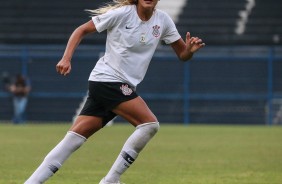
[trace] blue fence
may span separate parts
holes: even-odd
[[[278,112],[277,107],[273,108],[273,100],[282,98],[282,64],[281,47],[208,47],[196,55],[191,62],[185,63],[180,62],[170,48],[165,47],[159,48],[152,61],[144,81],[138,86],[137,91],[146,101],[161,122],[175,122],[187,124],[192,123],[266,124],[271,125]],[[59,76],[55,70],[55,66],[63,53],[64,46],[57,45],[47,46],[16,46],[0,46],[0,74],[8,73],[12,76],[19,72],[29,76],[32,83],[32,91],[29,102],[28,111],[28,119],[35,121],[70,121],[75,111],[86,92],[88,76],[104,47],[95,47],[85,46],[78,49],[73,59],[73,69],[71,75],[67,77]],[[0,114],[0,120],[8,120],[12,114],[12,110],[9,93],[1,89],[0,94],[1,105]]]

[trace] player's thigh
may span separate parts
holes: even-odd
[[[103,119],[100,117],[93,116],[79,115],[70,129],[70,131],[76,132],[77,133],[87,138],[88,138],[103,127]]]
[[[131,100],[127,101],[121,103],[112,110],[114,113],[122,117],[131,123],[132,125],[137,126],[144,123],[152,122],[156,122],[158,121],[156,117],[149,108],[143,99],[139,96]]]

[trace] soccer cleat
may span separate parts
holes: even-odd
[[[101,184],[124,184],[126,183],[122,183],[119,181],[116,183],[110,183],[105,181],[105,178],[101,178],[103,179],[98,183]]]

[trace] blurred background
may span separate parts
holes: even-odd
[[[238,0],[234,1],[218,0],[161,0],[157,7],[167,12],[174,20],[181,35],[185,38],[186,32],[190,31],[191,35],[201,37],[207,46],[196,54],[191,62],[183,63],[179,61],[169,45],[160,44],[152,61],[144,81],[138,86],[137,91],[145,100],[162,123],[189,124],[225,124],[282,125],[282,44],[281,40],[282,32],[282,3],[278,0]],[[12,123],[13,113],[13,96],[6,87],[18,73],[27,77],[31,88],[29,95],[25,118],[28,123],[71,123],[74,116],[87,92],[87,79],[96,62],[104,51],[105,47],[106,32],[93,34],[84,39],[76,51],[72,61],[72,73],[65,78],[56,73],[55,66],[62,56],[69,36],[76,27],[91,19],[84,9],[95,9],[107,1],[93,0],[47,0],[13,0],[0,2],[0,75],[1,79],[0,98],[0,123]],[[117,122],[125,121],[117,118]]]

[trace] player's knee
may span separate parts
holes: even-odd
[[[157,132],[158,132],[159,128],[160,127],[158,122],[152,122],[148,123],[145,123],[137,126],[134,135],[136,135],[133,140],[129,138],[132,143],[133,150],[137,153],[139,153]]]
[[[135,128],[137,129],[144,128],[148,131],[145,131],[151,136],[149,137],[153,137],[158,131],[160,127],[159,122],[151,122],[149,123],[145,123],[140,125]]]
[[[151,129],[153,135],[155,135],[158,131],[160,127],[159,122],[154,122],[156,123],[152,124]]]

